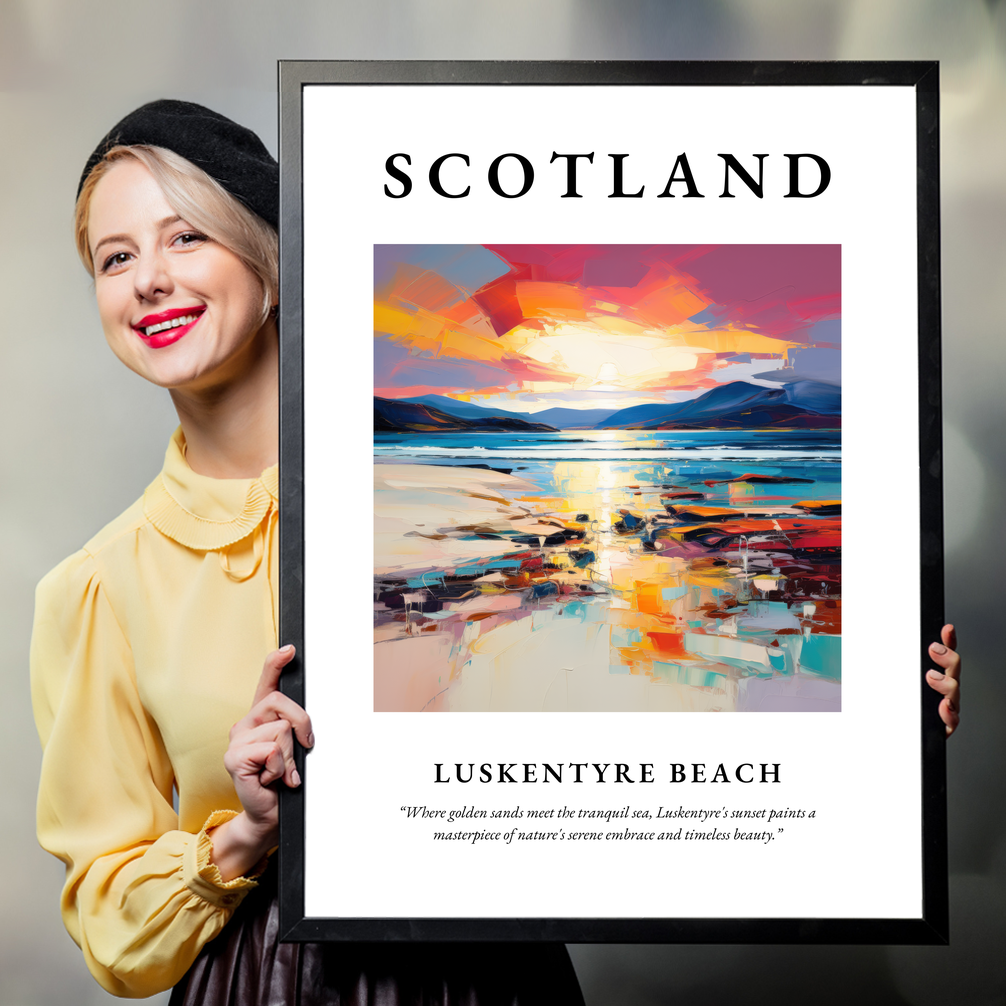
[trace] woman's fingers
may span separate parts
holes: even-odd
[[[959,712],[954,708],[950,706],[948,699],[944,699],[940,704],[939,710],[940,716],[945,725],[947,737],[951,736],[959,724],[960,718]]]
[[[287,763],[280,745],[273,744],[269,753],[264,763],[259,778],[260,783],[264,786],[268,786],[284,777]]]
[[[264,789],[280,779],[291,788],[300,787],[301,781],[295,762],[293,738],[295,734],[305,747],[312,747],[314,742],[310,718],[301,706],[277,689],[282,670],[296,654],[293,646],[286,646],[269,654],[265,660],[251,710],[230,730],[230,743],[225,758],[225,766],[234,780],[243,807],[250,813],[266,816],[275,812],[275,794],[267,794]]]
[[[931,669],[927,674],[927,680],[930,686],[945,696],[938,706],[939,715],[945,726],[948,737],[954,732],[960,722],[960,716],[958,703],[959,689],[958,683],[952,679]]]
[[[265,660],[260,678],[252,704],[253,708],[270,693],[276,691],[283,668],[292,660],[296,652],[294,645],[287,645],[270,653]]]
[[[930,657],[944,674],[955,680],[959,680],[961,660],[959,654],[952,650],[947,649],[937,644],[931,644],[929,652]]]
[[[957,650],[958,647],[955,626],[951,624],[946,624],[941,631],[941,639],[943,644],[952,650]]]
[[[246,757],[245,753],[254,751],[257,759],[259,780],[262,785],[268,785],[281,777],[287,786],[294,788],[300,785],[301,780],[295,764],[291,725],[284,719],[275,719],[241,732],[232,739],[231,750],[236,751],[239,758]],[[278,754],[278,761],[272,756],[274,749]]]
[[[944,696],[939,706],[939,714],[945,725],[947,736],[951,735],[959,724],[960,704],[960,684],[959,680],[961,665],[960,655],[956,651],[957,640],[954,626],[949,624],[944,626],[941,632],[941,643],[932,643],[929,648],[929,656],[942,670],[930,669],[926,676],[928,685]]]
[[[313,747],[314,743],[311,720],[303,708],[283,693],[276,691],[269,694],[253,707],[248,714],[235,724],[230,735],[232,739],[239,734],[263,724],[279,720],[287,721],[294,729],[298,739],[304,747]]]
[[[291,723],[301,744],[308,748],[313,747],[314,739],[310,717],[301,706],[278,690],[279,679],[283,669],[295,655],[295,648],[290,645],[270,653],[266,659],[250,712],[232,728],[231,735],[274,719],[286,719]]]
[[[310,718],[298,704],[277,690],[280,676],[295,654],[294,646],[286,646],[269,654],[265,660],[250,712],[231,728],[229,745],[224,757],[224,764],[231,777],[245,815],[234,820],[248,820],[258,832],[268,835],[268,844],[272,844],[278,828],[278,794],[273,784],[282,779],[290,787],[300,787],[301,780],[295,764],[293,736],[295,732],[305,746],[313,745]]]
[[[314,743],[311,720],[306,711],[289,697],[278,691],[270,694],[251,710],[249,716],[256,724],[276,719],[285,719],[293,728],[301,744],[306,747],[312,747]]]
[[[227,770],[234,779],[236,783],[257,781],[259,786],[266,786],[284,775],[285,762],[281,745],[274,740],[259,740],[232,746],[225,754],[224,763]]]
[[[955,680],[959,680],[961,662],[961,658],[954,648],[945,643],[932,643],[929,648],[929,654],[931,658],[942,670],[944,674]],[[953,626],[945,626],[942,634],[944,638],[953,639]]]
[[[932,669],[927,672],[927,680],[931,687],[949,700],[950,705],[956,712],[958,708],[957,702],[959,691],[959,683],[955,678],[936,670]]]

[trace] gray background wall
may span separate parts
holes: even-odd
[[[1003,327],[1006,268],[1006,4],[990,0],[506,0],[373,0],[369,2],[248,0],[4,0],[0,4],[0,431],[0,683],[4,713],[0,727],[0,864],[0,1006],[100,1003],[109,999],[90,979],[57,914],[61,868],[35,846],[32,814],[40,753],[30,714],[26,665],[34,583],[138,495],[157,470],[174,420],[167,396],[128,373],[104,346],[88,280],[72,251],[70,220],[77,175],[94,143],[119,116],[147,99],[171,96],[201,101],[253,127],[276,149],[275,61],[279,58],[456,58],[941,59],[943,88],[943,223],[948,617],[958,624],[967,658],[964,725],[949,747],[949,800],[953,945],[949,948],[573,947],[588,1004],[753,1004],[762,1002],[976,1004],[1006,1003],[1006,798],[1003,720],[1006,693],[1000,657],[1004,554],[998,511],[1006,470]],[[869,652],[849,657],[871,674]]]

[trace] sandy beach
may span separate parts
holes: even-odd
[[[659,464],[648,466],[649,481],[630,466],[560,460],[554,467],[555,493],[544,494],[527,478],[481,466],[375,463],[375,710],[478,711],[639,711],[826,710],[839,708],[840,599],[807,554],[828,549],[828,533],[837,535],[836,520],[813,515],[755,483],[734,481],[722,486],[687,485]],[[802,557],[781,570],[778,538]]]

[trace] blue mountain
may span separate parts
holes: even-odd
[[[835,385],[809,380],[789,383],[780,388],[768,388],[740,381],[719,386],[692,400],[671,405],[643,405],[619,411],[598,424],[598,428],[647,429],[676,429],[836,428],[840,426],[841,408],[841,388]]]
[[[552,408],[531,414],[488,409],[442,396],[430,395],[398,400],[375,399],[375,430],[493,429],[516,430],[595,429],[793,429],[838,428],[841,424],[841,387],[824,382],[803,379],[773,389],[741,381],[720,385],[693,399],[675,404],[647,404],[620,410]]]
[[[493,416],[507,416],[506,412],[489,410],[467,402],[458,401],[446,396],[432,394],[397,400],[401,402],[431,407],[454,417],[477,419]]]
[[[528,417],[538,421],[545,422],[560,429],[592,429],[605,422],[617,410],[609,408],[599,409],[577,409],[557,407],[537,412]]]
[[[468,430],[494,430],[555,432],[555,428],[541,423],[530,423],[513,416],[499,416],[489,415],[474,419],[449,414],[433,406],[402,400],[386,399],[374,396],[374,432],[430,432]]]
[[[431,407],[454,416],[469,419],[480,419],[493,416],[505,419],[514,418],[528,422],[543,423],[558,429],[593,429],[614,413],[616,409],[589,409],[583,410],[559,407],[532,413],[507,410],[492,410],[469,403],[457,401],[446,396],[434,395],[425,395],[399,400],[404,402]]]

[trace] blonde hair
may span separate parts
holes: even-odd
[[[195,164],[166,148],[144,145],[112,147],[92,169],[82,187],[76,203],[74,223],[76,247],[82,262],[93,279],[95,270],[88,239],[90,201],[97,184],[115,162],[129,158],[137,160],[148,169],[161,188],[170,207],[185,221],[237,255],[259,279],[263,288],[263,324],[278,299],[278,236],[275,229],[243,204]]]

